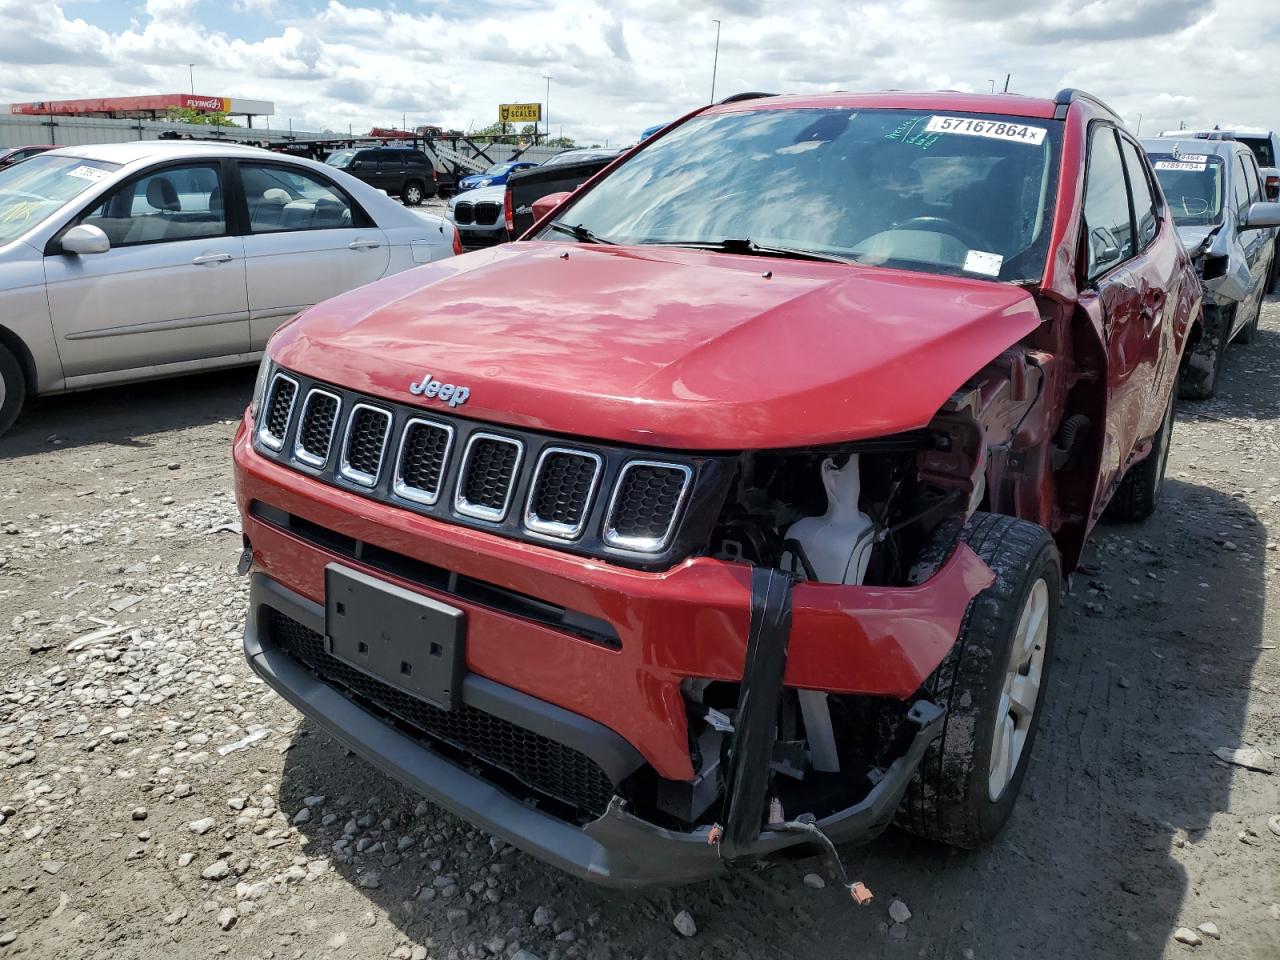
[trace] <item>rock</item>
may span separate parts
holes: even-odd
[[[359,882],[359,886],[365,889],[376,889],[380,887],[381,878],[379,873],[375,871],[370,871],[361,876]]]
[[[193,789],[190,784],[184,783],[179,783],[174,788],[172,796],[178,799],[182,799],[192,795]]]
[[[309,808],[323,805],[326,801],[326,797],[322,795],[312,795],[304,798],[303,802],[305,806]]]
[[[216,822],[213,817],[206,817],[189,823],[189,829],[194,833],[198,835],[203,835],[207,833],[214,827]]]
[[[550,925],[554,920],[556,916],[556,912],[551,908],[544,905],[539,905],[535,910],[532,917],[532,922],[535,927],[542,927]]]
[[[177,860],[177,865],[180,867],[187,867],[194,861],[194,853],[189,852],[185,852],[180,854]]]
[[[1219,929],[1216,924],[1211,921],[1207,921],[1199,924],[1197,928],[1198,932],[1204,935],[1216,940],[1221,938],[1221,934]]]
[[[695,921],[691,914],[687,911],[682,910],[673,918],[673,925],[677,932],[687,938],[695,936],[697,932],[697,926]]]
[[[65,865],[65,861],[48,860],[41,863],[41,868],[50,875],[56,875]]]
[[[176,908],[164,918],[164,923],[171,926],[179,923],[188,915],[188,908],[184,905],[180,905]]]
[[[1269,774],[1273,773],[1275,768],[1271,757],[1263,751],[1255,747],[1240,747],[1236,748],[1220,747],[1213,751],[1216,756],[1225,762],[1248,769]]]
[[[310,807],[302,807],[293,817],[291,822],[295,825],[301,825],[311,821],[312,813]]]
[[[225,931],[230,930],[236,922],[238,918],[238,912],[233,908],[227,907],[219,911],[217,915],[217,922],[221,929]]]
[[[17,931],[6,931],[0,934],[0,947],[7,946],[13,943],[17,938]]]
[[[826,883],[823,877],[816,873],[808,873],[803,878],[804,885],[813,889],[821,889],[825,888]]]
[[[148,814],[147,809],[144,807],[140,806],[135,808],[131,812],[131,818],[135,821],[141,821],[146,819]]]
[[[226,860],[218,860],[211,864],[202,871],[201,876],[204,879],[214,881],[223,879],[230,875],[231,869]]]
[[[409,953],[410,960],[427,960],[429,954],[427,948],[421,945],[417,945],[411,948],[410,955]]]
[[[1280,838],[1280,815],[1276,815],[1269,818],[1268,823],[1268,827],[1271,832]]]
[[[511,957],[511,960],[542,960],[542,958],[528,950],[522,948]]]
[[[1193,946],[1197,946],[1202,943],[1202,939],[1195,931],[1185,927],[1180,927],[1174,933],[1174,939],[1181,943]]]
[[[890,904],[888,910],[890,918],[897,924],[903,924],[911,919],[912,913],[905,903],[900,900],[895,899]]]
[[[227,806],[234,811],[241,811],[245,809],[247,803],[246,798],[231,798],[227,800]]]

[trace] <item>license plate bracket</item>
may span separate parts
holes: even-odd
[[[363,673],[444,710],[453,710],[461,700],[461,686],[464,669],[465,612],[336,563],[325,567],[325,645],[329,654]]]

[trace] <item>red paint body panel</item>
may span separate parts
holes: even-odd
[[[879,436],[925,425],[954,390],[992,358],[1040,325],[1032,296],[1013,285],[879,268],[756,258],[690,250],[566,245],[533,240],[453,258],[356,289],[314,308],[276,337],[271,355],[286,368],[392,400],[415,402],[406,389],[424,374],[470,387],[468,404],[454,412],[493,422],[641,445],[706,450],[791,447]],[[440,409],[441,402],[418,398],[424,409]]]
[[[316,602],[323,602],[325,564],[335,561],[357,566],[251,517],[248,504],[257,499],[339,532],[403,554],[607,620],[618,632],[622,649],[610,649],[519,618],[436,596],[467,611],[467,666],[471,671],[598,721],[628,739],[664,778],[690,778],[687,716],[678,686],[685,677],[736,680],[742,677],[749,617],[750,567],[701,557],[656,574],[636,571],[444,523],[360,497],[300,475],[254,453],[243,423],[234,443],[238,499],[257,568]],[[793,632],[785,680],[790,686],[903,698],[915,692],[951,647],[970,599],[993,581],[991,571],[965,546],[927,583],[909,589],[812,584],[798,586],[793,599]],[[430,596],[432,592],[401,580],[401,585]]]

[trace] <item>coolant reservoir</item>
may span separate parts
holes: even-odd
[[[819,581],[831,583],[860,584],[865,574],[873,545],[874,524],[871,518],[859,509],[860,486],[859,457],[851,454],[843,467],[837,468],[830,457],[823,461],[819,472],[829,501],[824,516],[799,519],[787,530],[786,537],[797,541],[803,549]],[[792,567],[799,570],[802,565],[796,562]]]

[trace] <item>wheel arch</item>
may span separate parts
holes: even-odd
[[[37,392],[38,373],[33,353],[19,335],[7,326],[0,324],[0,345],[8,349],[15,357],[23,373],[27,397],[35,396]]]

